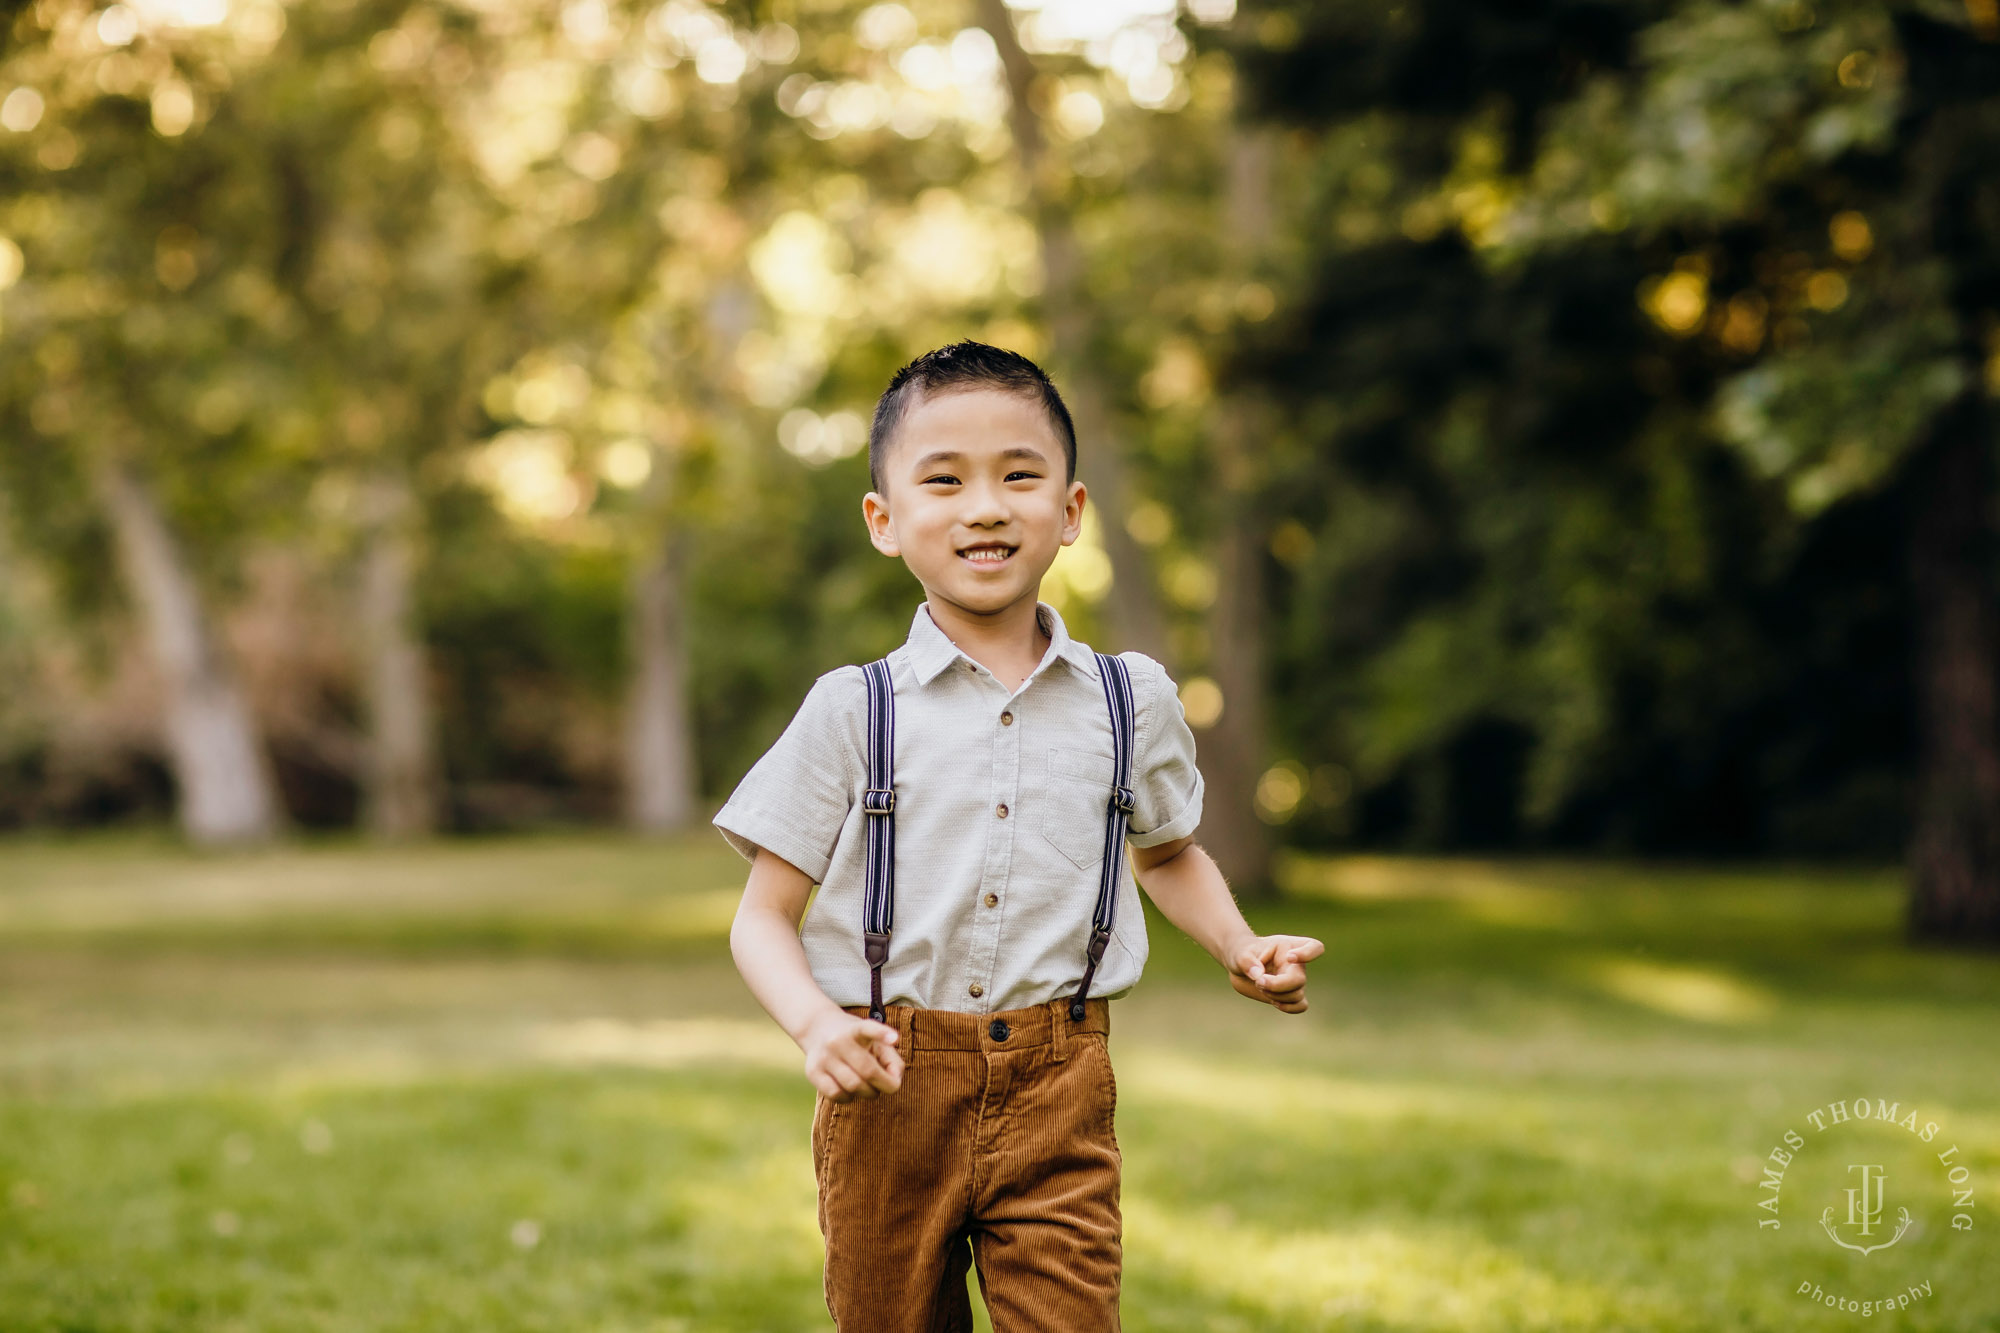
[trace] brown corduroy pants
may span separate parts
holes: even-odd
[[[1118,1331],[1122,1254],[1119,1151],[1114,1130],[1116,1088],[1108,1050],[1109,1002],[1089,998],[1082,1022],[1071,1021],[1066,997],[1038,1005],[981,1015],[888,1004],[884,1020],[897,1027],[905,1071],[898,1091],[840,1103],[819,1094],[811,1130],[821,1229],[826,1241],[825,1296],[837,1328],[846,1333],[967,1333],[974,1328],[965,1276],[976,1260],[980,1289],[996,1333]],[[866,1005],[846,1010],[865,1017]]]

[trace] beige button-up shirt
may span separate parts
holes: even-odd
[[[1051,645],[1032,674],[1013,692],[950,642],[920,603],[907,642],[888,656],[895,693],[895,893],[891,945],[883,973],[883,1002],[976,1013],[1024,1007],[1074,993],[1082,978],[1097,889],[1113,760],[1112,728],[1094,653],[1069,635],[1053,607],[1037,605]],[[787,730],[748,773],[713,822],[746,859],[762,846],[820,884],[801,925],[801,941],[815,981],[837,1005],[867,1005],[870,975],[862,947],[865,886],[866,688],[860,667],[846,665],[818,678]],[[1127,652],[1136,716],[1129,845],[1146,848],[1192,834],[1199,823],[1204,787],[1174,681],[1152,657]],[[1113,935],[1092,982],[1092,995],[1118,999],[1136,984],[1150,949],[1136,883],[1128,862],[1121,866]]]

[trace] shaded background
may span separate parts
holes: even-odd
[[[1923,1104],[1991,1174],[2000,892],[1993,459],[2000,380],[2000,9],[1993,0],[1168,1],[0,0],[0,1232],[0,1328],[762,1328],[816,1325],[818,1254],[797,1054],[746,997],[725,945],[743,870],[703,823],[822,672],[899,644],[920,589],[862,540],[866,419],[893,369],[940,343],[974,336],[1038,358],[1072,404],[1091,507],[1043,591],[1087,641],[1166,661],[1198,736],[1210,794],[1203,833],[1257,928],[1326,938],[1309,1017],[1272,1021],[1154,912],[1148,983],[1121,1012],[1132,1328],[1796,1328],[1790,1280],[1859,1281],[1831,1249],[1750,1244],[1765,1151],[1809,1109],[1862,1093]],[[1926,1213],[1935,1298],[1909,1327],[2000,1328],[1979,1250]]]
[[[1154,652],[1179,678],[1218,792],[1208,835],[1246,890],[1268,883],[1269,847],[1584,848],[1666,854],[1896,857],[1916,840],[1934,930],[1992,935],[1999,873],[1989,473],[2000,366],[2000,42],[1987,0],[1911,5],[1172,5],[1162,0],[1053,5],[344,4],[16,5],[9,24],[0,137],[5,536],[0,821],[34,827],[177,818],[198,842],[260,840],[289,825],[405,834],[581,822],[676,828],[730,788],[818,673],[896,643],[916,590],[856,537],[866,415],[893,368],[939,342],[976,335],[1045,359],[1076,404],[1095,522],[1057,567],[1049,594],[1093,641]]]

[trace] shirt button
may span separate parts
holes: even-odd
[[[968,989],[970,995],[976,998],[983,995],[983,987],[979,984],[975,982],[970,985]]]
[[[1003,726],[1011,726],[1014,719],[1011,711],[1006,711],[1001,714],[1000,720]]]
[[[998,897],[996,893],[988,892],[984,898],[985,905],[991,907],[997,905]]]
[[[1004,803],[997,806],[996,813],[997,817],[1003,820],[1007,818],[1009,813],[1008,806]]]

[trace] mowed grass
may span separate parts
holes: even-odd
[[[733,970],[725,939],[743,864],[713,836],[663,844],[551,836],[376,850],[342,842],[215,858],[144,838],[0,842],[0,1331],[778,1330],[827,1328],[808,1136],[813,1099],[795,1048],[761,1013]],[[1288,901],[1249,910],[1258,928],[1322,937],[1305,1016],[1286,1016],[1235,995],[1212,962],[1155,913],[1147,978],[1113,1009],[1125,1219],[1125,1326],[1130,1330],[1999,1329],[2000,957],[1906,946],[1894,872],[1353,859],[1291,862]],[[1862,1158],[1890,1162],[1888,1212],[1911,1206],[1917,1225],[1897,1247],[1865,1257],[1833,1247],[1817,1223],[1821,1201]],[[1933,1144],[1876,1122],[1814,1131],[1808,1112],[1859,1097],[1893,1101],[1939,1127]],[[1781,1229],[1759,1228],[1763,1159],[1788,1128],[1810,1137],[1784,1189]],[[1952,1145],[1976,1192],[1973,1231],[1953,1233],[1934,1151]],[[1868,1300],[1931,1283],[1909,1306],[1863,1316],[1810,1304],[1799,1283]]]

